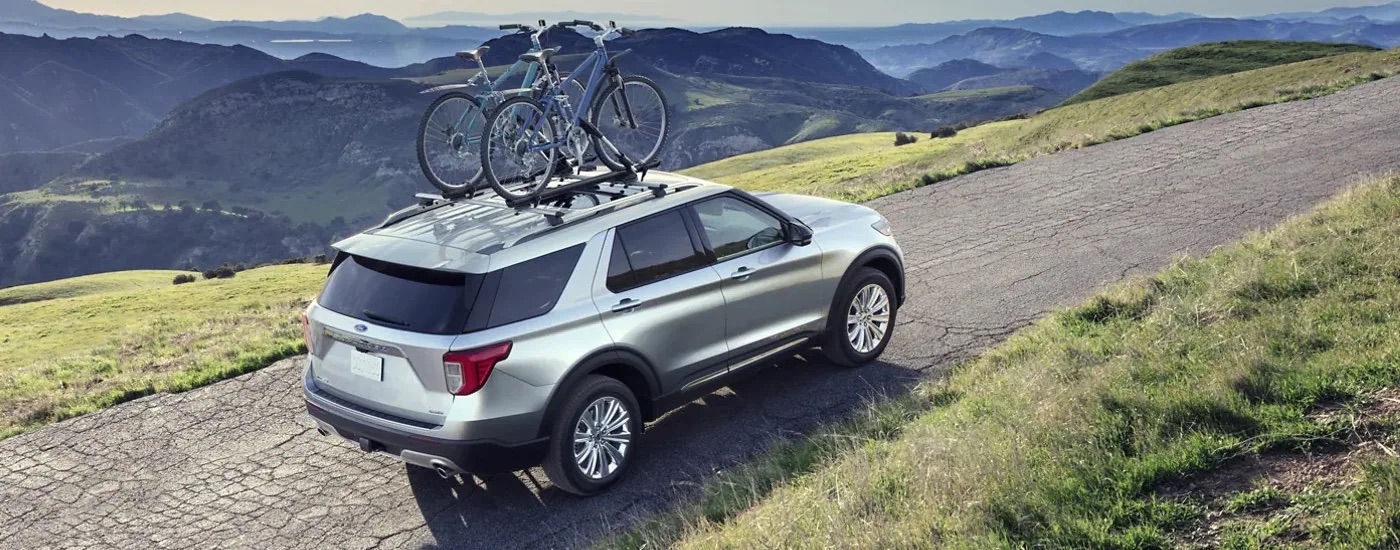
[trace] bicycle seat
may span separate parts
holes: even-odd
[[[480,61],[487,53],[491,48],[488,46],[481,46],[481,47],[471,50],[457,52],[456,56],[463,60],[475,60]]]
[[[524,62],[545,64],[561,49],[555,46],[554,48],[548,48],[541,51],[528,53],[521,55],[519,59]]]

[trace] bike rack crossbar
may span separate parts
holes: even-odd
[[[577,179],[546,188],[537,196],[524,199],[504,199],[487,188],[468,195],[443,196],[438,194],[422,193],[415,194],[423,208],[461,204],[541,215],[553,226],[558,226],[570,221],[664,196],[673,189],[666,184],[643,182],[647,172],[659,163],[652,163],[635,170],[621,170]],[[583,208],[572,208],[548,206],[550,202],[564,202],[580,195],[591,195],[613,199],[594,206]]]

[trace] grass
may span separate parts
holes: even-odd
[[[144,271],[128,271],[72,278],[24,286],[0,289],[0,306],[4,306],[69,298],[74,298],[96,294],[116,292],[137,292],[171,285],[174,277],[185,272],[164,270],[148,270]]]
[[[954,101],[964,101],[970,99],[991,99],[1000,96],[1028,93],[1034,90],[1034,86],[1022,85],[970,90],[953,90],[918,96],[918,100],[931,103],[938,103]]]
[[[1353,44],[1333,44],[1327,43],[1254,40],[1208,43],[1168,51],[1128,65],[1066,101],[1066,105],[1075,104],[1178,83],[1343,54],[1379,51],[1375,47]]]
[[[172,285],[173,272],[121,272],[5,289],[0,295],[23,302],[0,306],[0,345],[6,349],[6,366],[0,372],[0,439],[43,424],[79,415],[152,393],[182,391],[267,366],[277,360],[305,352],[296,315],[313,298],[325,276],[326,266],[295,265],[270,267],[242,272],[232,279],[203,281],[179,286]]]
[[[1192,493],[1173,497],[1165,487],[1218,472],[1248,457],[1330,456],[1353,447],[1358,433],[1376,433],[1393,448],[1400,418],[1391,417],[1369,432],[1356,412],[1377,392],[1400,384],[1400,176],[1365,184],[1301,218],[1200,259],[1182,259],[1156,276],[1116,286],[1079,307],[1057,311],[975,360],[902,396],[874,405],[870,412],[808,439],[782,442],[763,456],[708,483],[698,499],[602,545],[625,548],[943,548],[1157,548],[1187,544],[1194,529],[1224,513],[1221,546],[1237,548],[1276,547],[1292,543],[1341,549],[1400,546],[1400,462],[1383,456],[1359,458],[1347,484],[1291,490],[1246,487],[1210,502]]]
[[[1348,54],[1170,85],[1049,110],[1029,119],[995,123],[972,128],[951,139],[922,140],[917,145],[893,148],[894,133],[842,136],[734,157],[682,171],[687,174],[756,191],[782,191],[862,201],[936,183],[971,172],[1020,162],[1038,156],[1125,138],[1171,126],[1248,108],[1321,96],[1400,72],[1400,49],[1381,52]]]

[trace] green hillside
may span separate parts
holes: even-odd
[[[977,126],[948,139],[929,139],[925,133],[918,143],[895,148],[893,134],[843,136],[738,156],[688,169],[683,173],[749,189],[803,193],[859,201],[941,181],[954,176],[989,167],[1002,166],[1037,156],[1133,136],[1168,126],[1250,107],[1323,95],[1400,72],[1400,49],[1380,52],[1353,53],[1175,84],[1052,109],[1031,118]]]
[[[0,290],[0,321],[0,345],[6,349],[6,361],[0,369],[0,439],[25,428],[81,414],[157,391],[182,391],[266,366],[279,359],[305,351],[296,316],[316,293],[327,269],[325,265],[290,265],[243,271],[232,279],[200,281],[177,286],[172,284],[173,272],[119,272]]]
[[[165,270],[136,270],[85,276],[11,288],[0,289],[0,306],[4,306],[70,298],[77,298],[97,294],[116,292],[137,292],[170,285],[174,277],[185,272]]]
[[[1264,41],[1260,40],[1209,43],[1171,50],[1128,65],[1066,101],[1068,105],[1184,82],[1348,53],[1375,52],[1377,48],[1362,45],[1307,42]]]

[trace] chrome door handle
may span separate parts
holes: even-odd
[[[741,267],[731,275],[731,279],[741,281],[747,280],[756,273],[756,270],[748,267]]]
[[[612,312],[617,313],[628,313],[637,309],[643,302],[640,300],[628,298],[623,300],[611,308]]]

